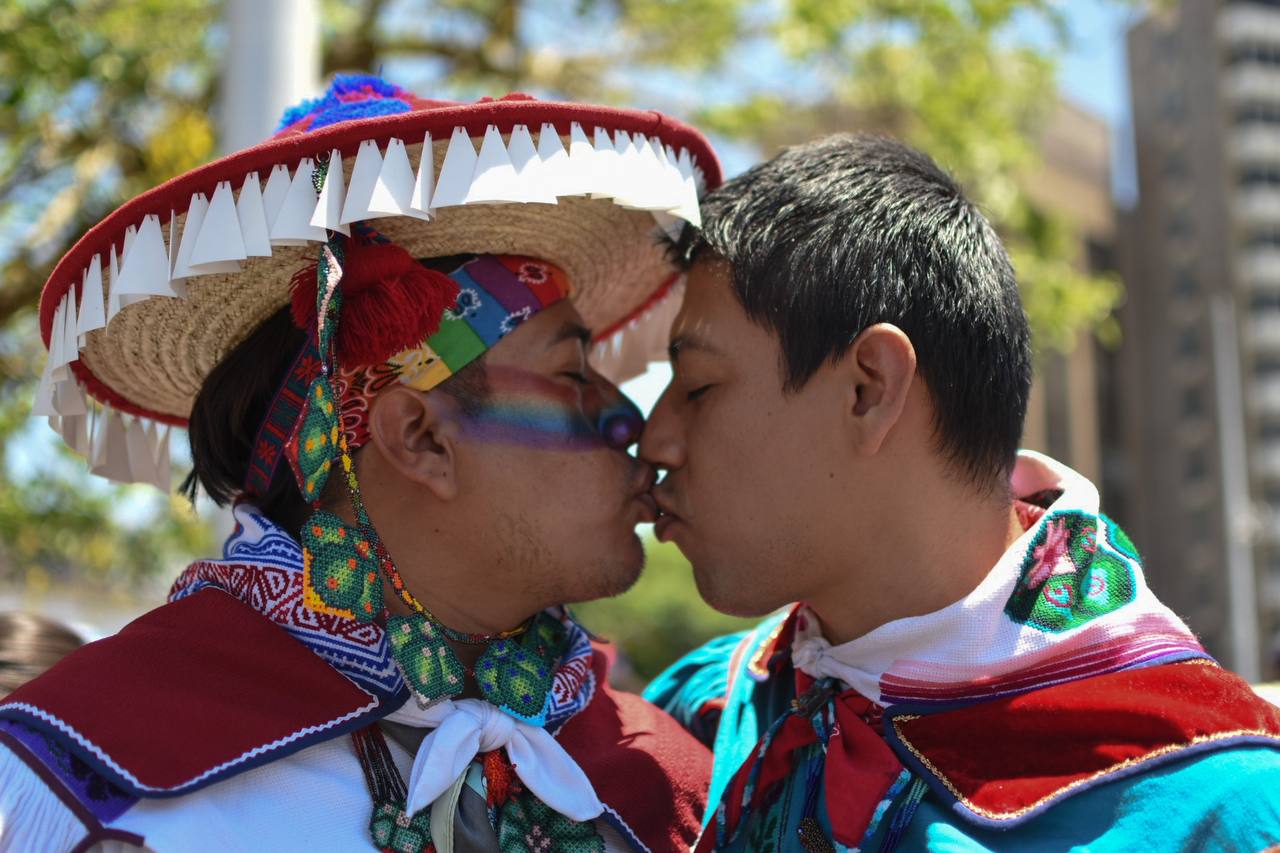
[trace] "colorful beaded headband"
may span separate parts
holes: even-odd
[[[429,391],[462,369],[533,315],[569,296],[569,283],[563,272],[549,263],[526,257],[481,255],[463,262],[446,276],[454,286],[442,285],[445,293],[453,292],[452,305],[441,313],[437,329],[415,344],[369,366],[341,359],[333,378],[339,409],[339,426],[352,453],[369,441],[367,422],[373,398],[395,381],[420,391]],[[312,330],[271,405],[255,442],[244,490],[249,497],[266,494],[283,455],[296,466],[297,448],[291,444],[307,390],[320,372],[320,354],[316,347],[316,335]],[[402,265],[408,257],[366,228],[357,238],[371,242],[384,257],[374,260],[372,268],[356,269],[356,262],[368,263],[370,249],[362,245],[355,260],[347,260],[346,280],[388,275],[386,256],[396,257]],[[298,274],[293,307],[295,323],[311,325],[313,294],[304,281],[314,281],[315,269],[310,267]],[[420,281],[416,270],[402,266],[397,274]],[[344,317],[343,338],[360,319]],[[374,297],[388,303],[396,294],[377,293]],[[360,308],[348,298],[347,312],[358,314]],[[441,287],[440,279],[427,276],[427,286]],[[397,313],[385,304],[376,312],[380,315]]]

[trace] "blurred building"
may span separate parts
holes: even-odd
[[[1123,216],[1121,261],[1128,297],[1120,316],[1124,337],[1115,382],[1119,391],[1123,485],[1130,497],[1127,522],[1146,559],[1153,588],[1193,626],[1214,656],[1252,677],[1276,675],[1276,638],[1280,623],[1280,0],[1187,0],[1142,20],[1129,33],[1129,65],[1139,198],[1136,208]]]
[[[1024,447],[1047,453],[1101,485],[1107,510],[1115,515],[1122,490],[1108,487],[1109,462],[1116,432],[1113,397],[1106,382],[1112,374],[1107,368],[1116,355],[1098,344],[1091,333],[1083,333],[1069,353],[1039,352],[1023,438]],[[1088,272],[1103,273],[1115,271],[1116,238],[1115,217],[1110,188],[1110,131],[1103,119],[1067,101],[1058,101],[1046,117],[1039,139],[1040,163],[1035,172],[1024,179],[1024,188],[1035,205],[1067,221],[1077,238],[1077,265]]]

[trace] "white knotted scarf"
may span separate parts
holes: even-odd
[[[417,750],[408,781],[407,811],[411,814],[432,804],[458,780],[478,754],[504,748],[516,774],[530,791],[549,807],[578,822],[594,819],[603,813],[604,807],[586,774],[553,736],[543,728],[519,721],[492,704],[480,699],[443,700],[423,710],[412,700],[388,716],[386,720],[418,728],[432,728]]]

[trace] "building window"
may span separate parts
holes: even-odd
[[[1194,299],[1198,294],[1199,289],[1197,280],[1192,270],[1184,267],[1174,271],[1172,289],[1175,297],[1187,300]]]
[[[1272,103],[1246,103],[1236,109],[1234,120],[1237,125],[1252,124],[1280,124],[1280,104]]]
[[[1202,347],[1199,329],[1195,327],[1187,327],[1180,331],[1177,338],[1176,353],[1179,358],[1191,361],[1198,361],[1202,354]]]
[[[1267,187],[1280,186],[1280,165],[1250,165],[1241,170],[1240,174],[1239,183],[1242,188]]]
[[[1205,411],[1203,388],[1197,384],[1184,389],[1182,397],[1182,413],[1184,417],[1197,418],[1203,415]],[[1190,472],[1190,460],[1187,466]]]
[[[1185,240],[1191,238],[1194,234],[1194,225],[1186,209],[1177,209],[1171,213],[1166,225],[1166,236],[1171,240]]]
[[[1184,475],[1189,484],[1198,484],[1206,479],[1208,472],[1208,462],[1206,453],[1203,447],[1197,447],[1187,451],[1184,457]]]

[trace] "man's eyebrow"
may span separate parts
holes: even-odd
[[[695,351],[713,355],[722,355],[721,351],[709,342],[694,335],[688,334],[681,334],[672,339],[668,347],[668,354],[673,365],[678,363],[680,353],[684,351]]]
[[[589,346],[592,340],[592,331],[582,324],[570,321],[565,324],[552,338],[546,348],[553,347],[567,340],[577,340],[584,346]]]

